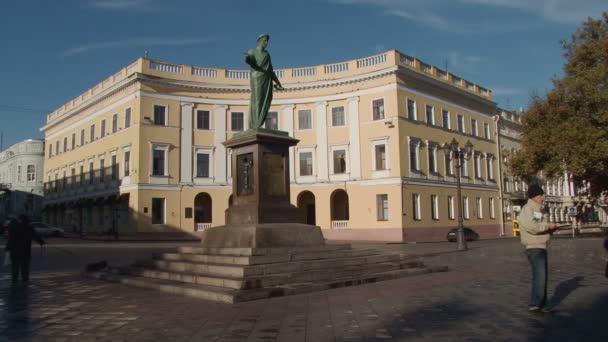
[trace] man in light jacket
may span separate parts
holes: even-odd
[[[519,216],[521,242],[526,248],[526,254],[532,269],[532,284],[531,295],[529,305],[529,311],[534,312],[549,312],[552,310],[547,307],[547,295],[548,265],[547,248],[551,235],[560,225],[546,222],[542,205],[544,201],[544,191],[539,185],[533,184],[528,189],[528,200],[522,209]]]

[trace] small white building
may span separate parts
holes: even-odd
[[[4,219],[9,215],[27,214],[35,220],[41,219],[43,188],[44,141],[40,139],[29,139],[17,143],[0,152],[0,219]]]

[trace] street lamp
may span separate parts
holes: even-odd
[[[467,246],[463,226],[463,218],[461,186],[461,171],[460,171],[463,162],[471,158],[473,151],[473,144],[469,141],[464,145],[464,149],[460,148],[458,141],[454,138],[451,143],[444,143],[442,147],[446,157],[455,162],[457,186],[457,195],[458,203],[457,207],[458,213],[458,223],[457,236],[458,250],[467,250]]]

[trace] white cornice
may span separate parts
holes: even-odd
[[[75,115],[107,98],[107,97],[111,96],[136,82],[137,80],[137,72],[91,98],[65,113],[58,117],[52,120],[39,129],[42,133],[49,129],[65,121]]]

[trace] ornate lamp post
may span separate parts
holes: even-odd
[[[473,144],[469,141],[464,145],[464,149],[460,148],[458,141],[454,138],[451,143],[444,143],[442,147],[446,157],[455,162],[457,186],[457,197],[458,203],[457,207],[458,213],[458,225],[457,236],[458,250],[462,251],[467,250],[467,246],[463,226],[463,218],[461,186],[461,168],[463,162],[471,158],[473,151]]]

